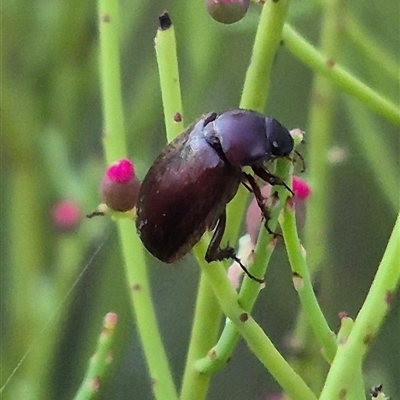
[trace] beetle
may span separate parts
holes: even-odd
[[[204,115],[166,146],[149,170],[143,181],[138,195],[136,225],[140,237],[144,245],[153,256],[166,263],[174,263],[190,251],[199,240],[206,230],[215,230],[205,255],[206,262],[210,262],[229,258],[237,261],[249,277],[259,282],[264,281],[251,275],[236,256],[235,250],[231,247],[220,248],[226,222],[226,206],[236,194],[241,183],[249,190],[253,192],[264,215],[268,220],[268,213],[264,206],[264,199],[253,175],[243,171],[243,167],[250,166],[256,175],[271,185],[283,185],[292,193],[291,189],[278,177],[270,173],[265,166],[265,162],[290,155],[294,147],[294,141],[288,130],[276,120],[251,110],[237,109],[218,114],[212,111]]]

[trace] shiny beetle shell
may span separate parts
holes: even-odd
[[[138,197],[136,227],[143,243],[150,253],[163,262],[173,263],[189,252],[200,239],[206,230],[213,229],[219,221],[222,232],[217,235],[220,243],[225,225],[225,207],[235,195],[241,182],[245,183],[257,195],[260,191],[253,177],[242,171],[242,166],[251,166],[255,174],[271,184],[288,185],[265,169],[264,163],[275,158],[287,156],[293,149],[293,139],[288,131],[275,120],[253,111],[238,109],[219,114],[209,113],[188,128],[167,146],[158,157],[143,180]],[[208,250],[208,260],[230,258],[237,260],[233,249],[229,248],[219,250],[219,244],[212,240]],[[259,197],[258,202],[261,208],[264,200]],[[268,213],[263,210],[265,217]]]
[[[215,151],[207,142],[203,134],[204,123],[208,118],[203,118],[194,125],[190,127],[167,146],[153,164],[142,183],[137,204],[137,214],[136,225],[142,241],[151,254],[160,260],[167,263],[173,263],[191,250],[194,245],[198,242],[205,231],[213,226],[227,204],[237,192],[241,177],[241,170],[222,160]]]

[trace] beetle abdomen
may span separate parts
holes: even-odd
[[[169,144],[150,169],[141,186],[137,207],[137,214],[136,225],[142,241],[151,254],[162,261],[168,263],[175,262],[191,250],[207,229],[209,229],[219,217],[227,204],[236,193],[240,182],[240,169],[227,165],[218,155],[205,139],[200,128],[195,127],[190,133],[185,132]]]

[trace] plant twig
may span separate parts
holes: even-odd
[[[264,4],[260,17],[259,23],[252,52],[252,57],[247,71],[240,103],[240,108],[255,110],[263,114],[269,91],[270,82],[274,59],[280,45],[282,36],[282,32],[289,5],[289,0],[282,0],[278,2],[269,1]],[[227,207],[227,228],[224,236],[231,242],[236,242],[238,237],[241,221],[237,216],[242,215],[248,195],[247,191],[243,190],[239,190],[236,196]]]
[[[353,387],[354,381],[359,373],[362,361],[378,331],[385,317],[389,310],[400,281],[400,215],[399,213],[393,231],[373,282],[365,301],[355,321],[347,341],[342,343],[332,364],[323,389],[321,393],[320,400],[324,400],[339,399],[341,394],[350,392]]]
[[[269,2],[263,6],[254,46],[252,59],[246,77],[240,107],[257,110],[263,112],[268,92],[270,75],[275,54],[279,46],[282,29],[286,15],[289,1],[285,0],[276,3]],[[190,371],[189,368],[193,368],[192,362],[205,356],[210,346],[201,349],[197,345],[197,351],[190,350],[184,377],[182,394],[195,393],[197,385],[202,386],[201,393],[205,394],[205,377],[200,375],[198,371]],[[236,242],[241,221],[238,215],[243,215],[247,193],[240,190],[227,208],[227,219],[228,223],[225,236],[228,241]],[[203,295],[199,289],[198,298],[203,298],[196,308],[194,322],[196,329],[192,331],[192,338],[196,335],[196,331],[208,331],[209,337],[213,334],[220,323],[220,318],[215,318],[213,322],[208,318],[204,318],[204,307],[200,307],[201,304],[213,303],[214,299],[206,281],[199,287],[208,292],[209,300],[205,300]],[[206,246],[205,235],[194,251],[197,258],[203,263]],[[213,312],[213,317],[217,316],[218,311]]]
[[[90,400],[99,390],[101,382],[106,370],[112,359],[110,349],[114,336],[114,332],[117,321],[117,315],[114,313],[108,313],[104,319],[103,329],[99,337],[96,351],[90,360],[86,374],[84,379],[74,399],[75,400]]]
[[[225,365],[232,353],[237,343],[240,338],[240,334],[230,320],[227,320],[220,338],[216,344],[209,352],[206,357],[199,359],[196,363],[196,368],[200,372],[205,373],[209,373],[217,371]],[[262,226],[257,242],[254,264],[251,267],[251,273],[258,277],[265,276],[266,271],[275,246],[275,241],[272,236]],[[255,282],[245,276],[238,296],[240,305],[245,311],[250,313],[260,292],[260,286]],[[270,219],[267,226],[273,231],[276,229],[278,217],[289,194],[286,188],[279,188],[280,192],[278,196],[279,199],[270,211]],[[284,182],[291,182],[292,178],[290,164],[289,160],[279,159],[277,162],[276,174],[283,179]]]
[[[130,290],[130,295],[132,310],[135,317],[139,333],[150,372],[153,392],[157,399],[174,400],[177,396],[158,326],[152,301],[144,256],[143,247],[138,236],[135,232],[131,219],[118,219],[117,223],[121,244],[127,283]],[[121,96],[120,81],[118,27],[118,0],[99,0],[100,48],[100,63],[105,131],[103,142],[107,163],[109,164],[126,156],[126,149]]]
[[[249,347],[254,354],[268,370],[281,386],[287,395],[296,400],[317,400],[314,394],[284,359],[264,332],[248,313],[239,306],[238,300],[238,296],[227,277],[224,269],[221,264],[208,264],[202,259],[198,259],[199,264],[213,290],[224,313],[234,325],[241,335],[246,341]]]
[[[305,64],[315,71],[330,79],[330,82],[338,87],[350,95],[356,98],[366,105],[376,113],[383,116],[397,126],[400,125],[400,108],[385,98],[365,84],[356,78],[335,62],[335,60],[330,58],[330,55],[323,55],[293,29],[287,23],[283,30],[283,37],[285,46],[291,53]]]
[[[178,62],[174,29],[169,13],[165,12],[159,16],[159,26],[155,40],[155,44],[161,88],[162,99],[164,111],[164,118],[166,126],[167,137],[168,141],[172,141],[176,136],[182,132],[184,127],[180,86],[179,72],[178,67]]]
[[[388,142],[388,138],[384,133],[378,134],[379,130],[378,125],[364,107],[353,99],[349,98],[347,101],[347,106],[346,110],[354,132],[354,140],[358,148],[362,149],[361,154],[365,157],[366,163],[366,167],[370,169],[372,174],[394,212],[398,210],[399,206],[398,177],[398,169],[396,168],[395,155]],[[377,148],[382,156],[377,157]]]
[[[316,337],[322,347],[324,355],[329,362],[333,361],[336,351],[336,346],[335,335],[330,329],[328,324],[320,308],[312,286],[310,275],[306,262],[305,251],[299,242],[294,211],[291,207],[286,206],[280,219],[280,223],[284,237],[287,252],[292,269],[294,285],[298,293],[304,311]]]

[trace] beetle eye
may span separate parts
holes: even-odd
[[[274,148],[278,148],[279,146],[278,142],[276,141],[274,141],[273,140],[272,145]]]

